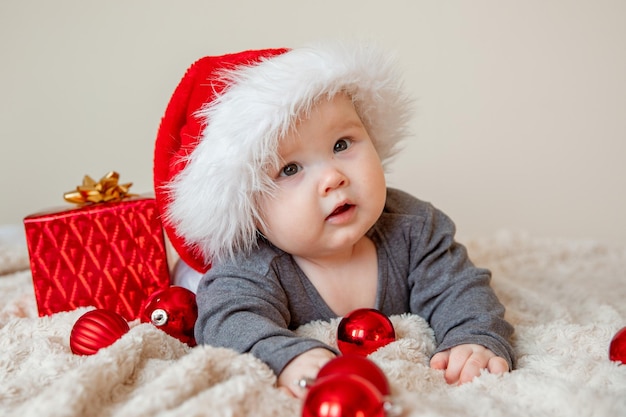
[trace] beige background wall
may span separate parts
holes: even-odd
[[[136,192],[151,191],[153,140],[168,99],[188,65],[201,56],[261,47],[294,46],[319,38],[370,37],[397,51],[409,90],[418,100],[413,126],[415,137],[393,166],[388,182],[435,203],[454,217],[462,236],[488,236],[501,229],[523,230],[537,236],[591,238],[626,245],[626,2],[621,0],[435,1],[420,0],[392,1],[343,0],[299,1],[118,0],[100,1],[1,0],[0,5],[0,199],[0,224],[19,223],[26,214],[52,206],[65,205],[61,195],[75,187],[86,173],[98,178],[110,170],[120,171],[123,181],[132,181]]]

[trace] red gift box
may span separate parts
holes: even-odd
[[[170,286],[170,281],[164,237],[154,198],[134,197],[120,201],[79,206],[71,209],[62,209],[34,214],[26,217],[24,221],[36,299],[40,316],[72,310],[82,306],[92,306],[116,311],[129,321],[140,316],[143,302],[155,291]]]

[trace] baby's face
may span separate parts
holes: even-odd
[[[379,156],[348,95],[340,94],[329,100],[322,100],[313,107],[308,118],[299,121],[289,134],[279,144],[279,154],[283,162],[281,167],[272,174],[276,185],[276,194],[260,198],[260,207],[265,225],[261,230],[268,240],[281,249],[296,256],[307,258],[325,257],[350,250],[365,234],[377,220],[383,209],[386,197],[386,186],[383,168]]]

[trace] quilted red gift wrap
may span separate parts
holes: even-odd
[[[81,206],[76,208],[39,213],[27,216],[24,221],[36,299],[40,316],[71,310],[84,305],[113,310],[128,320],[133,320],[140,315],[143,302],[156,290],[168,287],[170,283],[166,251],[162,227],[153,198],[136,197],[123,201]]]

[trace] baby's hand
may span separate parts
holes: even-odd
[[[325,364],[336,356],[332,351],[322,348],[315,348],[301,354],[292,360],[283,370],[278,377],[277,386],[289,394],[298,398],[303,398],[306,394],[306,388],[298,386],[298,381],[304,378],[314,380],[317,376],[318,372]]]
[[[509,368],[507,361],[504,359],[495,355],[492,351],[482,346],[473,344],[462,344],[441,352],[437,353],[431,358],[430,365],[433,369],[444,370],[444,375],[445,379],[448,384],[461,384],[471,381],[474,377],[479,376],[482,369],[487,369],[490,373],[498,374],[507,372]]]

